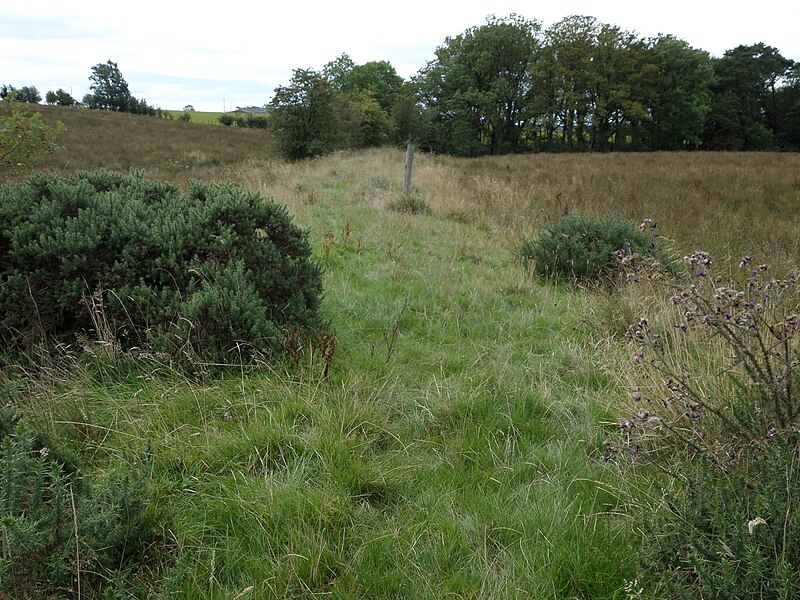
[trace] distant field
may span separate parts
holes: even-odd
[[[37,108],[47,122],[53,123],[57,120],[65,124],[66,130],[57,134],[56,141],[62,148],[58,153],[44,157],[36,167],[59,171],[104,169],[127,170],[132,167],[146,170],[150,175],[185,183],[191,178],[224,179],[235,177],[231,171],[232,166],[269,156],[272,138],[263,130],[233,127],[207,127],[194,120],[188,123],[177,120],[67,107],[41,106]],[[208,119],[220,113],[195,113]],[[220,173],[216,176],[211,173],[215,170]]]
[[[205,112],[195,111],[189,113],[191,116],[191,122],[209,124],[219,125],[219,117],[226,113],[220,112]],[[176,119],[185,113],[181,110],[168,110],[164,112],[172,115]]]

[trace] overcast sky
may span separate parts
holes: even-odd
[[[358,0],[320,1],[314,0],[250,1],[202,3],[138,0],[128,3],[88,0],[45,0],[14,2],[4,0],[0,12],[0,84],[36,86],[42,95],[62,87],[79,100],[89,91],[91,67],[109,60],[116,61],[133,95],[163,109],[180,109],[191,103],[197,110],[214,111],[268,103],[276,86],[288,83],[295,68],[321,69],[324,64],[345,52],[358,64],[374,60],[388,60],[402,77],[409,78],[434,57],[434,51],[447,38],[484,23],[488,15],[504,16],[512,13],[540,21],[545,28],[569,15],[588,15],[648,38],[668,33],[718,57],[733,47],[761,42],[775,47],[786,57],[800,62],[800,40],[797,1],[783,1],[756,4],[711,0],[673,0],[669,2],[637,2],[630,0],[564,0],[560,2],[457,0],[408,0],[389,2]]]

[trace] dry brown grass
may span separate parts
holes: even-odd
[[[448,160],[450,192],[435,199],[440,210],[466,220],[486,224],[515,238],[532,235],[543,223],[569,213],[599,216],[612,211],[637,221],[647,217],[658,221],[663,235],[676,239],[682,252],[702,248],[719,256],[753,254],[778,263],[800,264],[800,240],[797,235],[800,220],[797,209],[800,204],[800,154],[712,153],[651,153],[647,154],[628,154],[532,155],[484,158],[472,161]]]
[[[645,217],[658,221],[662,235],[676,239],[677,252],[686,253],[702,247],[721,259],[751,254],[760,261],[800,266],[800,154],[752,153],[685,153],[541,154],[461,159],[417,153],[414,165],[414,192],[430,205],[435,215],[462,221],[500,234],[513,247],[534,234],[543,223],[573,212],[597,217],[612,211],[637,221]],[[192,178],[214,181],[230,179],[275,199],[297,211],[336,195],[338,199],[384,207],[397,198],[402,186],[404,163],[403,150],[390,148],[341,153],[301,163],[287,164],[275,158],[268,133],[264,131],[214,126],[123,114],[58,107],[38,107],[48,121],[62,120],[68,129],[57,137],[64,150],[46,159],[39,167],[59,171],[102,168],[118,169],[141,168],[153,176],[184,184]]]
[[[255,157],[265,157],[271,148],[270,140],[266,132],[262,130],[223,127],[163,119],[154,117],[68,107],[41,106],[36,108],[48,123],[63,122],[67,129],[56,134],[56,142],[62,149],[55,154],[44,157],[34,168],[60,172],[77,170],[110,169],[126,171],[132,167],[144,170],[153,177],[170,180],[183,184],[193,177],[214,180],[235,178],[235,167]]]

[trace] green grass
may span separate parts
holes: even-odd
[[[155,500],[172,514],[165,533],[174,559],[158,577],[138,583],[138,595],[154,590],[189,598],[526,598],[616,598],[636,570],[632,555],[636,537],[620,514],[627,497],[617,476],[601,464],[603,396],[615,392],[610,382],[575,352],[583,341],[579,294],[566,288],[547,287],[528,277],[511,250],[491,233],[441,217],[400,213],[360,200],[363,182],[345,174],[327,175],[315,203],[304,205],[299,218],[310,231],[317,256],[326,268],[326,311],[339,339],[330,381],[322,381],[321,368],[307,352],[298,365],[192,381],[165,369],[94,366],[67,377],[58,389],[48,388],[28,397],[26,410],[99,471],[152,451]]]
[[[196,123],[220,125],[219,117],[227,113],[221,112],[193,111],[189,113],[191,117],[191,122]],[[177,119],[185,113],[181,110],[167,110],[163,112],[173,115],[173,119]]]

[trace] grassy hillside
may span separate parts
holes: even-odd
[[[183,182],[199,177],[222,179],[235,176],[232,168],[248,161],[265,157],[270,150],[270,140],[264,131],[223,127],[144,116],[68,107],[42,106],[36,108],[48,123],[63,122],[67,130],[58,133],[56,141],[62,148],[60,152],[45,157],[34,168],[65,172],[78,169],[89,170],[101,168],[119,170],[127,170],[132,167],[145,170],[149,176]]]
[[[682,253],[701,246],[733,258],[745,252],[782,264],[800,264],[796,208],[800,200],[800,158],[796,155],[536,155],[463,160],[417,154],[414,170],[415,196],[431,208],[430,215],[413,215],[390,209],[402,197],[403,151],[392,149],[345,153],[293,165],[268,157],[269,141],[264,132],[75,110],[45,110],[46,117],[64,120],[63,149],[43,166],[56,170],[141,167],[154,176],[184,183],[190,178],[230,179],[286,205],[298,223],[309,230],[317,258],[326,269],[324,308],[338,339],[331,378],[325,381],[316,355],[307,351],[293,364],[238,371],[223,377],[189,380],[165,367],[115,361],[49,371],[44,381],[8,367],[2,374],[6,400],[103,475],[121,464],[148,464],[154,507],[164,508],[162,561],[109,585],[136,597],[235,598],[627,598],[639,571],[639,547],[644,534],[636,528],[635,507],[648,504],[648,482],[603,464],[604,440],[615,432],[629,394],[619,373],[631,370],[629,349],[615,335],[626,315],[642,307],[636,298],[539,282],[515,259],[520,241],[547,221],[573,211],[596,216],[613,210],[634,219],[654,218]]]

